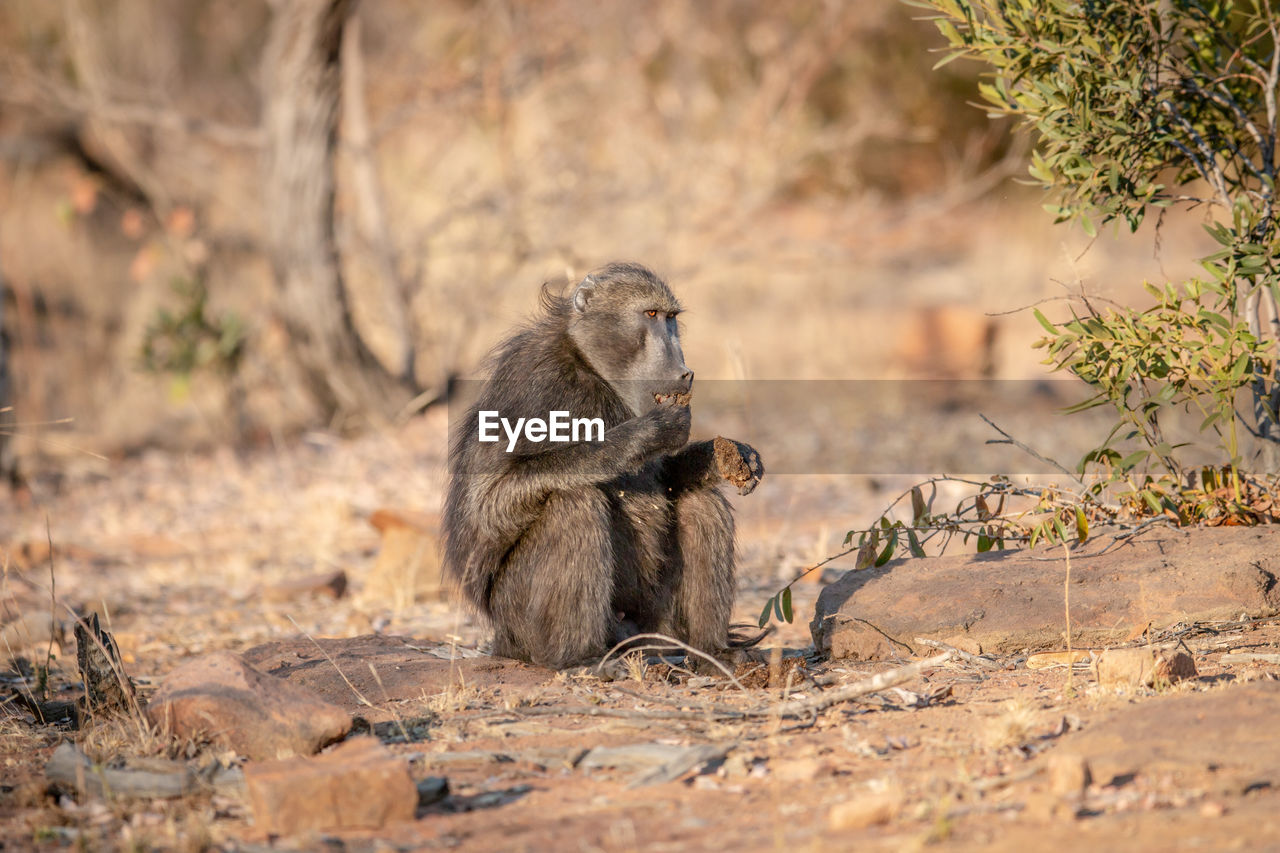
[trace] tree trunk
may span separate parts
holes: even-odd
[[[342,30],[354,4],[348,0],[276,0],[263,61],[264,199],[270,251],[279,293],[279,313],[311,392],[330,415],[385,420],[397,413],[414,395],[410,382],[383,367],[356,332],[342,280],[334,230],[335,166],[341,80],[340,53]]]
[[[2,265],[0,265],[0,481],[12,486],[18,483],[17,467],[12,447],[12,433],[16,418],[12,408],[12,397],[11,374],[9,360],[9,336],[4,322],[5,306],[7,292]]]

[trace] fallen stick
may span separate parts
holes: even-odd
[[[747,711],[747,716],[756,717],[791,715],[803,713],[815,713],[837,704],[849,701],[902,684],[919,676],[924,670],[938,666],[953,659],[953,651],[945,651],[940,654],[875,675],[811,699],[794,700],[766,708]]]
[[[511,712],[525,716],[579,715],[632,719],[709,721],[735,719],[755,719],[785,716],[815,715],[821,710],[899,685],[918,677],[922,672],[950,661],[954,656],[952,651],[946,651],[932,657],[877,674],[811,699],[800,699],[733,713],[725,709],[718,711],[681,711],[617,709],[598,706],[555,706],[515,708]]]
[[[1220,659],[1220,663],[1253,663],[1280,664],[1280,654],[1266,653],[1229,653],[1223,655]]]
[[[941,641],[918,637],[913,640],[918,644],[944,651],[951,652],[965,662],[981,667],[991,669],[1002,669],[1002,664],[968,652]]]

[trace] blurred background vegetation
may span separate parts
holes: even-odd
[[[282,441],[304,428],[396,420],[440,397],[450,377],[470,375],[503,329],[532,311],[542,281],[568,281],[611,259],[640,260],[667,276],[688,307],[685,352],[701,378],[1041,377],[1035,320],[1010,310],[1081,287],[1123,300],[1147,278],[1179,278],[1208,245],[1194,217],[1147,224],[1134,238],[1053,230],[1038,193],[1013,181],[1026,174],[1027,139],[975,107],[978,66],[957,61],[933,72],[941,37],[899,2],[716,0],[602,4],[588,0],[369,0],[349,7],[343,0],[8,0],[0,6],[0,265],[12,419],[24,424],[10,445],[28,473],[77,463],[66,445],[116,456],[161,447]],[[41,422],[70,417],[57,443],[41,441]]]

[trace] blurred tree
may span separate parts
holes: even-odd
[[[1276,207],[1277,143],[1280,138],[1280,15],[1267,0],[1087,0],[1022,0],[907,0],[910,4],[940,13],[933,19],[953,50],[939,65],[964,56],[982,60],[991,72],[979,88],[993,115],[1016,117],[1038,133],[1030,173],[1054,199],[1047,207],[1060,221],[1075,220],[1092,236],[1098,222],[1122,221],[1135,230],[1149,210],[1176,205],[1203,207],[1211,218],[1206,228],[1222,249],[1201,261],[1210,278],[1154,291],[1160,304],[1145,313],[1126,308],[1098,314],[1089,306],[1062,332],[1048,323],[1051,362],[1080,376],[1096,390],[1098,403],[1111,402],[1153,426],[1160,409],[1172,404],[1198,406],[1207,414],[1202,428],[1219,432],[1233,468],[1241,461],[1235,438],[1234,388],[1250,388],[1253,417],[1242,423],[1259,443],[1253,466],[1280,474],[1280,377],[1276,373],[1280,320],[1280,212]],[[1176,471],[1176,460],[1155,428],[1151,452]],[[1096,460],[1108,465],[1120,458],[1104,445]]]
[[[357,333],[341,276],[334,228],[335,160],[341,92],[340,56],[343,30],[354,5],[350,0],[276,0],[262,63],[262,124],[265,134],[263,197],[268,228],[269,251],[280,291],[279,310],[300,365],[315,396],[332,414],[386,419],[401,411],[415,393],[411,361],[399,376],[384,368]]]
[[[7,292],[2,263],[0,265],[0,480],[7,481],[12,485],[17,483],[16,461],[12,452],[11,439],[12,424],[15,420],[12,410],[12,393],[9,366],[9,341],[8,334],[4,321]]]

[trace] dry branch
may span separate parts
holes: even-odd
[[[773,716],[789,716],[815,713],[838,704],[846,702],[905,683],[919,676],[926,670],[943,664],[953,659],[953,653],[948,651],[925,659],[883,672],[838,689],[833,690],[811,699],[797,699],[767,708],[748,712],[752,717]]]

